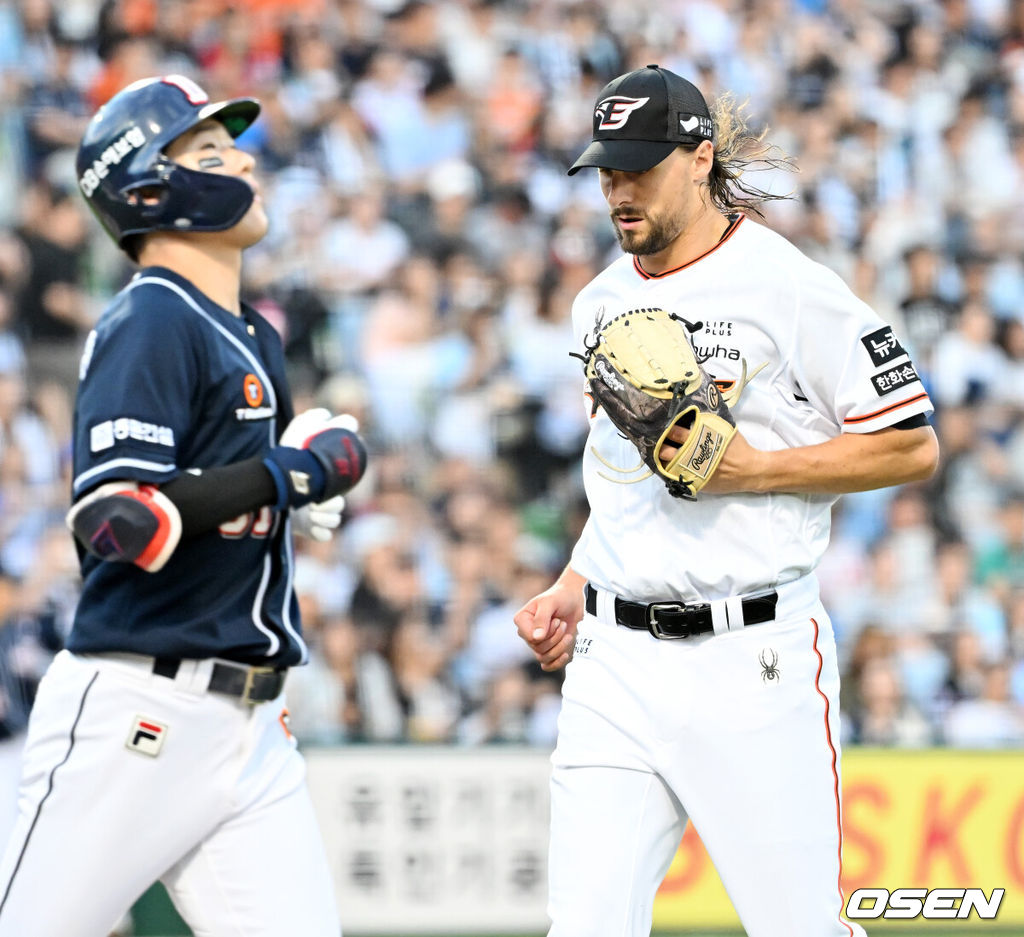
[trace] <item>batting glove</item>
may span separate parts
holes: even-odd
[[[343,496],[339,495],[324,502],[308,504],[291,509],[292,531],[320,542],[328,542],[340,524],[345,501]],[[281,445],[299,448],[310,435],[325,427],[331,420],[330,411],[325,408],[313,408],[296,415],[285,430],[280,440]],[[358,424],[353,417],[351,428],[354,431],[358,429]]]
[[[335,531],[339,527],[345,502],[344,497],[339,495],[324,502],[308,504],[291,510],[290,514],[293,530],[297,533],[321,542],[327,542],[331,540]]]
[[[333,417],[324,408],[315,408],[296,416],[283,433],[280,445],[270,450],[263,461],[274,481],[278,495],[273,508],[280,511],[288,507],[299,508],[311,503],[323,503],[350,490],[360,479],[365,471],[367,456],[365,445],[357,434],[358,422],[353,416],[346,414]]]
[[[279,445],[299,448],[310,435],[323,428],[331,419],[331,414],[328,409],[320,407],[306,410],[294,417],[284,431],[279,441]],[[358,423],[350,428],[358,430]]]

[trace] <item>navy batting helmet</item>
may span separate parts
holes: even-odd
[[[220,231],[232,227],[245,215],[253,201],[253,191],[243,179],[189,169],[172,162],[163,152],[173,140],[209,117],[221,122],[234,138],[243,132],[259,115],[260,104],[248,98],[212,103],[203,89],[185,76],[170,75],[137,81],[120,91],[95,114],[88,126],[79,147],[76,164],[80,189],[101,223],[122,248],[129,237],[157,230]]]

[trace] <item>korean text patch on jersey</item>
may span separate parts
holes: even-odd
[[[129,418],[124,417],[111,420],[107,420],[90,427],[90,451],[99,452],[112,447],[116,442],[128,439],[173,448],[175,444],[173,428]]]
[[[865,336],[861,340],[868,352],[874,365],[879,366],[889,363],[906,354],[905,350],[893,333],[892,327],[885,326]]]
[[[908,362],[904,364],[873,375],[871,380],[876,392],[880,396],[886,395],[914,382],[919,381],[919,377],[913,365]]]

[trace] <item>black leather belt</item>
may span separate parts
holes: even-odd
[[[674,602],[636,603],[615,596],[614,603],[616,623],[630,629],[647,631],[659,639],[682,639],[714,632],[711,607],[708,603],[689,605]],[[774,589],[745,597],[741,604],[744,627],[774,620],[778,596]],[[597,615],[597,590],[588,582],[585,587],[585,608],[590,615]]]
[[[241,699],[249,703],[265,702],[275,699],[283,689],[288,668],[276,668],[214,662],[207,690]],[[162,658],[157,657],[154,661],[152,670],[154,674],[173,679],[178,672],[182,661],[178,659]]]

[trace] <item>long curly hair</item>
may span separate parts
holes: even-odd
[[[709,107],[714,125],[714,154],[713,163],[706,183],[711,203],[719,210],[726,214],[738,211],[751,212],[763,217],[761,207],[765,202],[793,199],[793,194],[776,194],[761,189],[745,180],[744,176],[749,170],[780,169],[795,172],[799,170],[794,160],[775,145],[765,142],[767,128],[755,132],[748,125],[747,102],[739,102],[732,93],[726,92],[719,96]],[[696,149],[696,145],[685,148]]]

